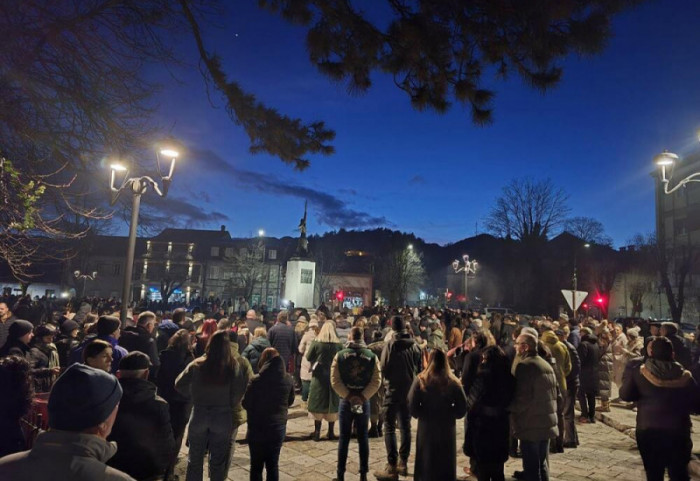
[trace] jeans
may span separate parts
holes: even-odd
[[[548,467],[549,439],[541,441],[531,441],[521,440],[521,447],[523,466],[526,481],[549,481]]]
[[[232,441],[236,431],[233,426],[233,415],[230,407],[226,406],[207,407],[199,406],[194,406],[190,419],[188,436],[189,442],[189,449],[186,481],[201,481],[203,477],[204,456],[209,450],[209,476],[211,481],[225,481],[227,477]]]
[[[397,465],[399,455],[402,461],[407,461],[410,453],[411,443],[411,419],[407,402],[392,403],[385,406],[384,423],[384,438],[387,455],[388,464]],[[396,432],[397,416],[401,435],[400,447],[397,454],[397,445]]]
[[[360,473],[367,473],[369,469],[368,463],[369,457],[369,448],[368,425],[370,414],[370,406],[369,401],[365,401],[362,405],[362,413],[352,413],[352,404],[345,399],[341,399],[339,406],[339,422],[340,430],[339,437],[338,454],[337,471],[339,479],[343,479],[346,467],[349,445],[352,434],[353,423],[355,426],[359,446],[360,464]]]
[[[279,477],[279,458],[286,432],[286,425],[281,426],[266,427],[264,431],[264,435],[259,437],[248,435],[251,468],[250,471],[250,481],[262,481],[263,477],[262,474],[264,466],[266,473],[266,481],[278,481]]]
[[[665,469],[668,468],[669,477],[671,481],[689,481],[688,469],[692,448],[692,442],[689,433],[679,433],[670,430],[656,429],[636,430],[637,443],[646,473],[647,481],[663,481]]]

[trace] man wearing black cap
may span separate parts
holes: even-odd
[[[148,380],[151,364],[148,356],[141,352],[135,351],[130,353],[121,360],[119,367],[119,381],[123,391],[120,407],[109,440],[116,442],[119,449],[116,455],[109,460],[108,464],[138,479],[162,478],[168,466],[177,455],[174,436],[170,422],[169,407],[167,402],[156,394],[156,385]]]
[[[622,401],[637,402],[636,440],[645,469],[648,481],[663,481],[666,468],[671,480],[689,480],[688,465],[690,460],[692,447],[690,414],[700,412],[700,391],[696,382],[690,373],[674,360],[673,344],[666,337],[654,337],[648,344],[648,358],[641,364],[630,361],[625,370],[619,394]]]
[[[50,431],[40,433],[31,450],[13,454],[0,459],[0,479],[18,481],[61,481],[65,480],[78,481],[108,480],[113,481],[134,481],[130,476],[105,464],[117,451],[116,445],[106,440],[112,429],[123,390],[114,376],[82,364],[76,364],[67,369],[58,379],[51,390],[48,405]]]
[[[101,316],[96,323],[97,327],[97,337],[90,336],[85,339],[82,344],[71,353],[69,360],[70,364],[81,362],[82,356],[82,352],[86,345],[96,338],[107,342],[112,346],[113,352],[112,354],[113,358],[111,371],[114,375],[118,370],[121,359],[127,355],[128,351],[117,344],[121,333],[120,329],[121,325],[119,318],[112,316]]]

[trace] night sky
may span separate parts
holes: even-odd
[[[656,0],[620,16],[614,21],[614,36],[602,56],[566,59],[562,83],[543,95],[513,76],[507,82],[491,79],[483,85],[496,91],[493,125],[482,127],[472,125],[468,109],[456,104],[446,115],[412,110],[407,95],[395,87],[390,77],[376,73],[373,88],[363,96],[350,96],[344,87],[322,76],[309,61],[304,46],[305,29],[288,24],[249,1],[235,1],[236,8],[220,19],[220,30],[209,28],[206,40],[210,49],[222,55],[226,71],[266,104],[305,121],[323,120],[337,132],[334,155],[311,157],[311,166],[301,174],[272,156],[250,154],[247,135],[228,118],[220,95],[211,91],[211,103],[195,62],[189,68],[165,73],[154,68],[149,75],[166,83],[157,98],[159,104],[156,120],[186,144],[190,151],[178,166],[170,194],[161,211],[181,226],[216,229],[223,223],[234,236],[254,236],[261,227],[270,236],[294,235],[307,198],[309,202],[309,234],[342,228],[357,229],[382,226],[414,233],[427,241],[445,244],[485,231],[484,220],[502,187],[514,177],[550,178],[568,191],[572,216],[590,216],[601,221],[617,247],[625,244],[636,232],[649,233],[654,227],[653,157],[666,148],[683,156],[697,147],[696,131],[700,128],[700,3],[696,0]],[[190,37],[183,36],[182,54],[194,58]]]

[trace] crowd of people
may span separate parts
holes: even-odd
[[[549,480],[549,455],[578,447],[577,424],[595,423],[595,412],[609,410],[611,403],[623,403],[637,410],[637,442],[649,481],[662,480],[667,468],[671,480],[687,480],[690,455],[690,413],[700,412],[700,390],[695,380],[700,368],[700,337],[685,339],[675,324],[632,321],[616,323],[590,318],[502,315],[485,316],[476,311],[429,308],[375,308],[356,316],[341,311],[295,309],[261,313],[253,309],[238,313],[218,306],[210,314],[179,309],[161,312],[135,307],[124,325],[115,314],[118,305],[86,303],[52,312],[40,320],[20,318],[9,300],[0,300],[0,437],[0,479],[103,479],[172,480],[183,440],[188,442],[186,480],[202,480],[206,464],[210,480],[226,480],[240,427],[246,424],[251,480],[278,480],[280,453],[285,442],[288,410],[299,394],[301,406],[308,411],[311,442],[337,441],[336,481],[344,481],[351,438],[359,441],[359,479],[369,479],[370,437],[384,437],[386,466],[372,474],[380,481],[407,476],[412,445],[411,418],[418,419],[413,472],[414,480],[455,480],[458,467],[456,420],[464,418],[465,432],[461,452],[469,459],[463,473],[480,481],[504,480],[504,463],[511,457],[522,457],[522,468],[514,477],[531,481]],[[48,397],[48,430],[27,440],[26,418],[41,395]],[[619,399],[611,399],[613,384],[619,388]]]

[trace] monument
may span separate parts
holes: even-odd
[[[285,292],[284,297],[288,300],[294,303],[295,307],[314,308],[315,278],[315,263],[309,251],[308,240],[306,236],[307,230],[306,224],[307,218],[307,202],[305,202],[304,216],[301,219],[298,228],[300,235],[294,257],[290,258],[287,263],[285,285]]]

